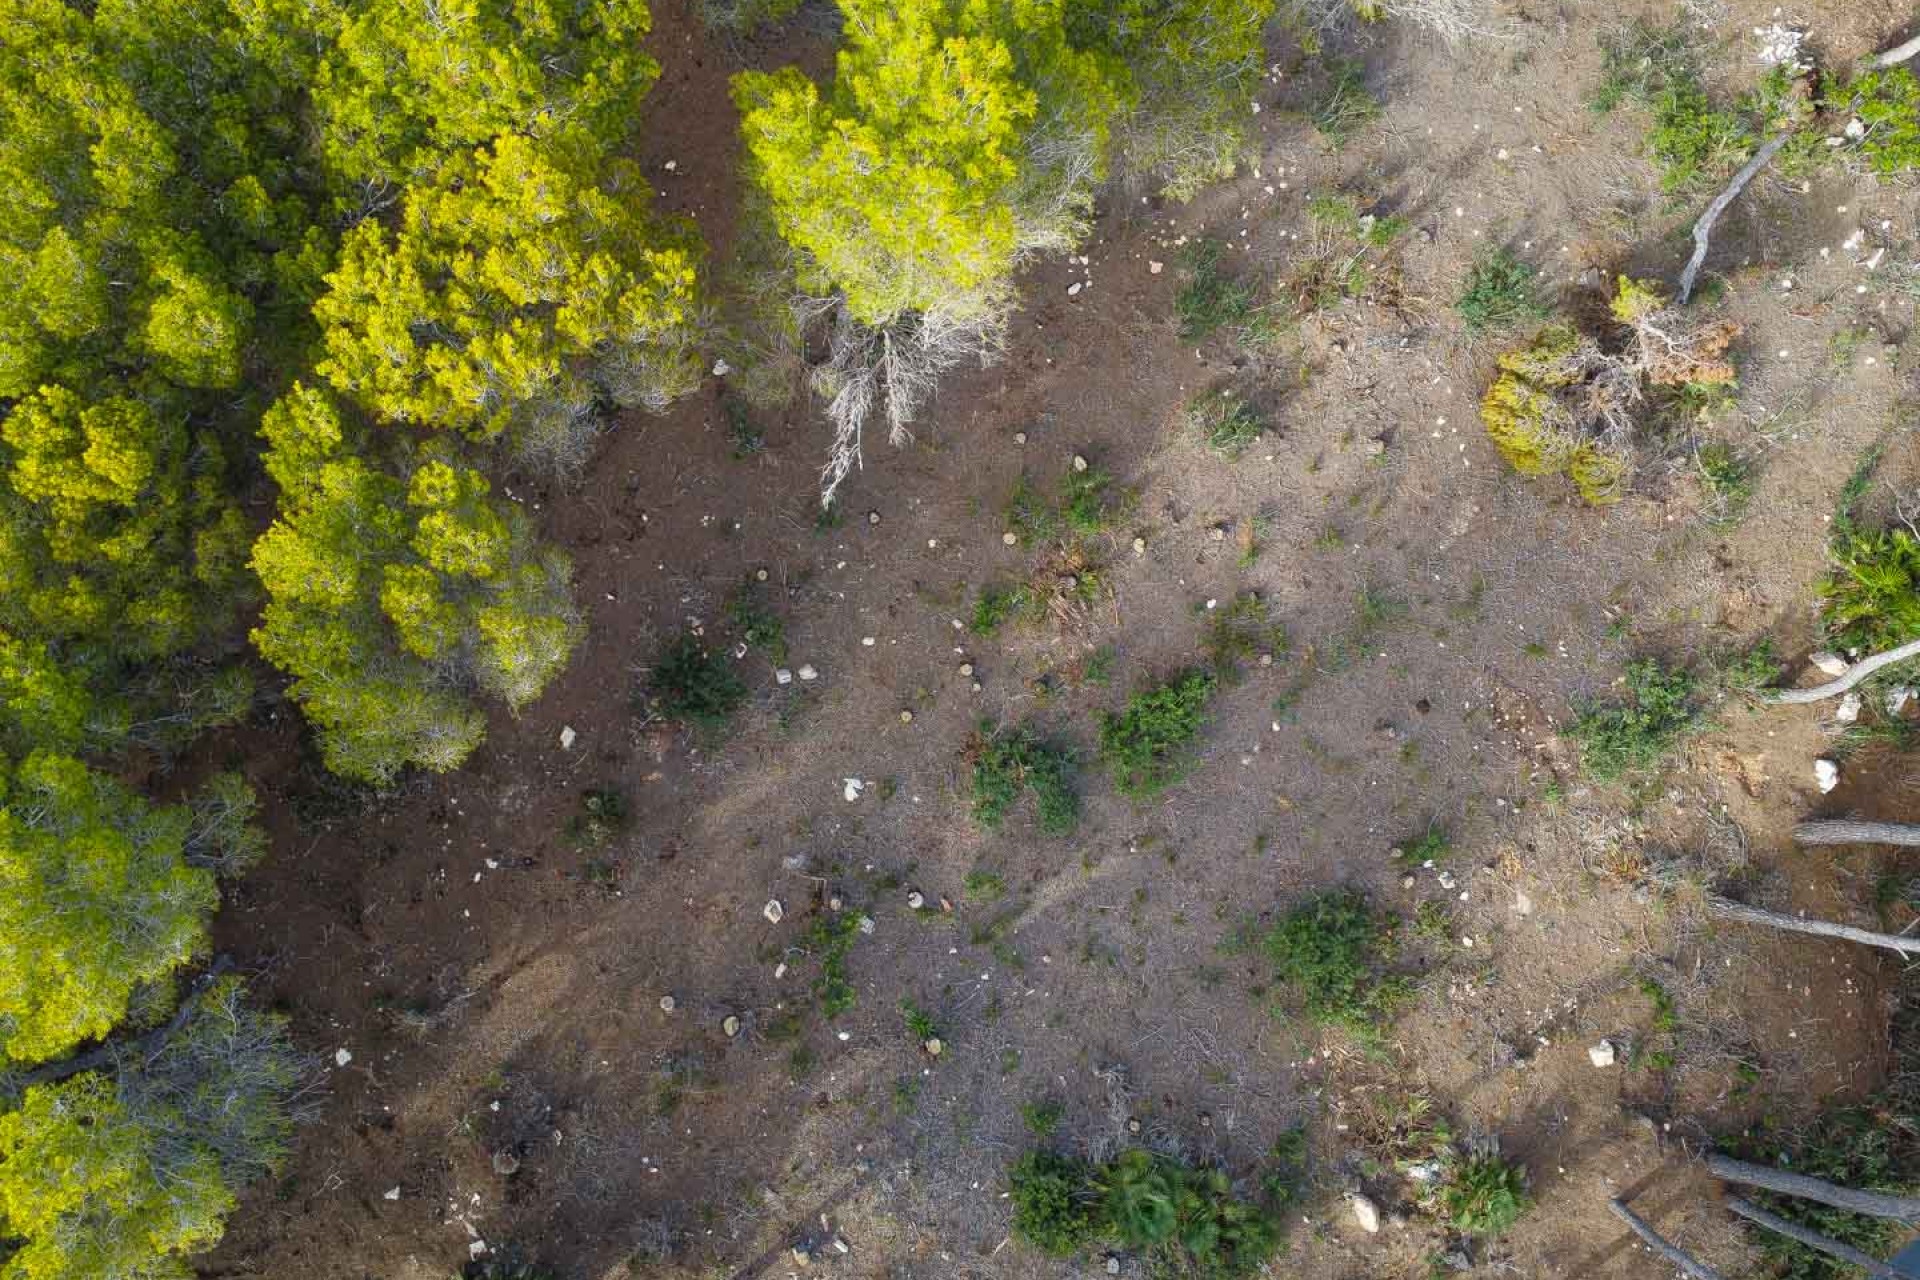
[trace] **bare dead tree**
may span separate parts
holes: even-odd
[[[1699,1262],[1657,1233],[1651,1225],[1637,1215],[1619,1198],[1609,1200],[1609,1208],[1618,1217],[1651,1249],[1693,1280],[1723,1280],[1719,1272]]]
[[[1920,1223],[1920,1199],[1842,1187],[1808,1176],[1738,1160],[1715,1152],[1707,1157],[1707,1170],[1720,1180],[1758,1187],[1776,1193],[1809,1200],[1851,1212],[1913,1224]]]
[[[1768,695],[1768,701],[1779,704],[1809,704],[1842,695],[1878,671],[1888,666],[1920,656],[1920,640],[1916,640],[1887,651],[1870,656],[1853,665],[1841,676],[1825,684],[1806,689],[1781,690]]]
[[[1876,844],[1906,847],[1920,847],[1920,825],[1847,820],[1821,820],[1797,824],[1792,836],[1797,844],[1812,846],[1859,844]]]
[[[1831,922],[1805,919],[1749,906],[1711,895],[1707,900],[1708,912],[1717,917],[1798,933],[1845,940],[1890,950],[1906,955],[1920,955],[1920,938],[1874,932]]]
[[[1726,1202],[1728,1209],[1739,1216],[1815,1250],[1859,1268],[1877,1280],[1915,1280],[1911,1273],[1903,1272],[1859,1250],[1780,1217],[1740,1197],[1730,1197]]]

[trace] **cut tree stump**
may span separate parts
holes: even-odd
[[[1716,1153],[1707,1157],[1707,1171],[1721,1180],[1759,1187],[1776,1193],[1814,1201],[1851,1212],[1895,1220],[1909,1224],[1920,1223],[1920,1199],[1842,1187],[1808,1176],[1738,1160]]]
[[[1652,1226],[1638,1216],[1619,1198],[1609,1200],[1609,1208],[1618,1217],[1651,1249],[1693,1280],[1722,1280],[1720,1273],[1700,1263],[1658,1234]]]
[[[1920,848],[1920,825],[1846,820],[1818,820],[1799,824],[1794,828],[1793,837],[1797,844],[1817,846],[1859,844],[1877,844]]]

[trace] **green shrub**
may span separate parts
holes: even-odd
[[[939,1038],[941,1034],[938,1024],[931,1013],[926,1010],[910,997],[903,997],[900,1006],[909,1035],[916,1041],[923,1043],[931,1039]]]
[[[1042,1140],[1051,1137],[1058,1127],[1065,1111],[1059,1102],[1049,1100],[1022,1104],[1021,1111],[1023,1123],[1029,1132]]]
[[[1061,482],[1059,492],[1059,515],[1069,529],[1076,533],[1091,536],[1103,532],[1111,522],[1113,511],[1110,495],[1112,476],[1100,468],[1090,466],[1084,470],[1070,471]]]
[[[1525,322],[1544,318],[1549,313],[1535,295],[1535,269],[1521,261],[1508,248],[1500,247],[1482,253],[1475,261],[1456,307],[1471,332],[1478,334],[1514,327]]]
[[[747,688],[723,658],[709,651],[698,638],[688,635],[676,639],[652,669],[648,686],[656,706],[665,715],[706,730],[722,729],[747,697]]]
[[[1175,307],[1180,338],[1188,343],[1201,341],[1224,327],[1245,325],[1254,314],[1253,289],[1223,272],[1220,264],[1226,247],[1221,241],[1208,237],[1200,237],[1185,246],[1182,259],[1188,275],[1176,292]]]
[[[1873,172],[1889,177],[1920,169],[1920,80],[1910,68],[1904,66],[1866,72],[1854,78],[1842,91],[1830,95],[1826,105],[1843,124],[1857,117],[1866,130],[1855,145]]]
[[[803,946],[820,957],[821,967],[812,988],[820,1003],[822,1011],[828,1018],[836,1017],[852,1008],[858,996],[847,975],[846,960],[860,934],[860,915],[855,911],[842,911],[814,917],[804,936]]]
[[[970,629],[974,634],[985,637],[993,636],[1008,621],[1027,611],[1030,597],[1024,587],[1000,584],[983,587],[979,592],[970,623]]]
[[[1038,1249],[1058,1257],[1070,1256],[1096,1239],[1100,1230],[1100,1219],[1093,1191],[1093,1169],[1088,1163],[1044,1151],[1031,1151],[1020,1157],[1010,1172],[1010,1186],[1014,1209],[1013,1232]]]
[[[1835,567],[1820,586],[1823,630],[1833,644],[1867,653],[1878,652],[1920,637],[1920,540],[1904,527],[1865,533],[1849,522],[1834,538],[1829,553]]]
[[[1006,524],[1022,545],[1031,546],[1054,537],[1060,531],[1060,516],[1023,473],[1016,482],[1003,511]]]
[[[1099,734],[1099,752],[1121,794],[1137,798],[1153,796],[1184,776],[1191,766],[1189,749],[1204,722],[1206,706],[1217,685],[1216,676],[1195,667],[1176,676],[1164,684],[1135,694],[1121,713],[1102,712]]]
[[[1745,159],[1755,145],[1755,133],[1739,112],[1713,108],[1699,73],[1691,35],[1682,23],[1663,29],[1640,20],[1602,39],[1603,82],[1592,100],[1595,110],[1607,112],[1629,98],[1648,108],[1654,117],[1647,136],[1647,149],[1660,169],[1663,189],[1678,193],[1706,179],[1719,179]]]
[[[1451,1179],[1441,1193],[1441,1207],[1450,1228],[1465,1235],[1495,1238],[1505,1233],[1531,1205],[1531,1198],[1526,1189],[1524,1170],[1503,1160],[1497,1155],[1489,1153],[1469,1157],[1455,1166]]]
[[[1309,109],[1308,115],[1317,130],[1335,147],[1343,145],[1353,134],[1380,116],[1381,104],[1366,90],[1364,65],[1356,59],[1334,58],[1327,65],[1331,77],[1324,91]]]
[[[1713,442],[1700,447],[1696,455],[1696,463],[1703,487],[1710,501],[1709,521],[1715,525],[1725,527],[1738,523],[1752,497],[1754,485],[1753,467],[1725,443]]]
[[[1102,1191],[1106,1231],[1124,1247],[1146,1251],[1152,1275],[1229,1278],[1254,1275],[1276,1248],[1280,1234],[1271,1217],[1258,1207],[1235,1197],[1224,1171],[1189,1168],[1169,1158],[1138,1148],[1125,1151],[1095,1176]]]
[[[1669,670],[1653,659],[1630,662],[1625,671],[1626,693],[1620,700],[1590,703],[1580,709],[1568,732],[1581,745],[1583,765],[1593,776],[1604,781],[1657,766],[1685,735],[1697,728],[1703,720],[1698,679],[1683,670]]]
[[[768,660],[776,665],[784,664],[788,655],[783,619],[762,600],[759,584],[750,577],[729,601],[726,607],[726,615],[729,625],[741,642],[764,653]]]
[[[1229,458],[1237,458],[1263,434],[1266,425],[1247,402],[1232,391],[1205,392],[1190,402],[1185,412],[1188,427],[1217,452]]]
[[[1078,823],[1079,799],[1072,785],[1074,757],[1070,750],[1048,744],[1028,728],[995,731],[990,722],[984,722],[972,751],[973,816],[983,826],[996,829],[1024,793],[1032,791],[1040,829],[1050,834],[1068,834]]]
[[[597,847],[616,837],[626,826],[630,817],[627,799],[622,791],[609,787],[589,788],[583,792],[577,812],[568,820],[567,833],[571,842],[583,847]]]
[[[1265,948],[1279,978],[1298,988],[1305,1011],[1317,1021],[1361,1031],[1389,1012],[1404,991],[1397,979],[1382,979],[1379,970],[1391,941],[1391,923],[1371,910],[1362,893],[1341,888],[1313,898],[1294,908],[1265,938]]]

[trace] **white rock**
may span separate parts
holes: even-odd
[[[384,1193],[383,1198],[388,1201],[399,1201],[401,1194],[401,1187],[396,1185]]]
[[[797,671],[798,678],[803,682],[811,682],[818,678],[818,671],[809,664],[803,664]]]
[[[732,371],[731,366],[723,359],[717,359],[714,364],[712,370],[713,377],[724,377]]]
[[[1838,785],[1840,772],[1837,762],[1826,758],[1819,758],[1814,763],[1814,773],[1817,784],[1822,793],[1830,792]]]
[[[1150,260],[1148,264],[1150,274],[1157,275],[1163,271],[1164,267],[1163,262]]]
[[[918,890],[910,890],[907,896],[907,904],[909,908],[916,911],[922,909],[925,904],[924,895]]]
[[[723,1018],[722,1025],[723,1033],[729,1038],[737,1037],[741,1029],[741,1021],[738,1016],[730,1014]]]
[[[794,678],[794,674],[790,669],[782,668],[778,668],[775,673],[777,684],[783,686],[790,684]]]
[[[1884,704],[1889,715],[1900,715],[1915,695],[1915,690],[1911,687],[1902,685],[1890,688],[1886,691]]]
[[[671,1013],[676,1009],[677,1005],[676,998],[670,994],[662,995],[659,1001],[659,1007],[664,1012]]]
[[[1516,889],[1513,911],[1522,916],[1527,916],[1532,913],[1534,905],[1530,896],[1523,891]]]
[[[866,785],[862,780],[855,778],[846,778],[843,782],[843,794],[846,801],[853,802],[858,800]]]
[[[1077,296],[1082,290],[1084,286],[1081,282],[1074,282],[1067,290],[1069,296]]]
[[[1856,691],[1851,691],[1843,696],[1836,708],[1835,717],[1838,722],[1845,724],[1853,724],[1858,720],[1862,710],[1862,696]]]
[[[343,1047],[336,1050],[334,1057],[337,1066],[343,1068],[348,1065],[353,1059],[352,1053],[347,1049]]]
[[[1611,1040],[1602,1039],[1587,1050],[1590,1061],[1594,1067],[1603,1069],[1615,1065],[1617,1058],[1617,1049]]]
[[[559,741],[563,750],[570,750],[577,739],[577,732],[570,726],[563,726],[559,736]]]
[[[876,923],[871,916],[862,915],[858,922],[858,928],[863,935],[872,935],[875,931],[876,927]]]
[[[1370,1234],[1375,1234],[1379,1232],[1381,1225],[1379,1209],[1368,1197],[1356,1193],[1350,1200],[1355,1219],[1363,1230]]]
[[[784,905],[777,898],[768,900],[763,909],[763,915],[770,923],[780,924],[784,917]]]
[[[1839,655],[1825,650],[1811,655],[1809,660],[1813,666],[1826,675],[1833,677],[1843,676],[1851,665]]]

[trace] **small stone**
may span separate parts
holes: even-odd
[[[843,782],[843,795],[846,801],[851,803],[858,800],[866,785],[863,781],[857,778],[845,778]]]
[[[1821,757],[1814,762],[1814,775],[1820,791],[1824,794],[1832,791],[1837,787],[1839,780],[1839,767],[1836,761]]]
[[[1375,458],[1385,455],[1387,448],[1385,441],[1377,438],[1368,439],[1363,448],[1365,455],[1371,458]]]
[[[1612,1067],[1617,1062],[1617,1049],[1611,1040],[1603,1039],[1588,1048],[1588,1055],[1593,1067],[1602,1069]]]
[[[399,1201],[401,1194],[401,1187],[396,1185],[384,1193],[383,1198],[388,1201]]]
[[[850,1253],[850,1245],[842,1238],[836,1236],[832,1242],[832,1246],[836,1252],[845,1255]]]
[[[784,961],[777,964],[774,970],[773,976],[778,980],[784,978],[788,970],[788,966]]]
[[[676,998],[671,994],[667,994],[660,997],[659,1004],[659,1008],[666,1013],[670,1013],[674,1012],[677,1006]]]
[[[818,678],[818,671],[809,664],[803,664],[797,671],[798,678],[803,682],[811,682]]]
[[[717,359],[712,368],[712,375],[715,377],[724,377],[732,371],[730,365],[723,359]]]
[[[1377,1234],[1381,1226],[1379,1209],[1371,1199],[1363,1195],[1354,1194],[1350,1201],[1355,1219],[1362,1229],[1369,1234]]]
[[[1836,708],[1835,718],[1840,724],[1851,724],[1858,721],[1863,705],[1862,696],[1856,691],[1851,691],[1843,696]]]
[[[914,713],[908,709],[902,709],[899,713],[899,718],[902,724],[912,724],[914,717]]]
[[[781,901],[776,898],[768,900],[763,909],[763,916],[772,924],[780,924],[784,917],[784,907]]]
[[[1274,659],[1272,653],[1262,653],[1259,658],[1258,665],[1262,668],[1270,668],[1273,664]]]
[[[983,686],[980,682],[976,681],[971,685],[971,691],[976,694],[983,691]]]
[[[872,917],[863,915],[859,918],[858,925],[860,932],[864,935],[871,935],[875,932],[876,924]]]
[[[963,677],[970,677],[974,674],[975,668],[971,662],[961,663],[958,669],[958,673]]]
[[[943,1050],[942,1041],[937,1037],[930,1037],[923,1042],[923,1047],[928,1056],[939,1057]]]
[[[870,526],[877,526],[881,521],[881,514],[876,510],[869,511],[867,519]]]
[[[1534,909],[1534,905],[1530,896],[1522,890],[1515,889],[1515,900],[1512,908],[1515,913],[1524,916],[1530,915]]]
[[[1225,541],[1228,531],[1226,525],[1222,524],[1213,525],[1209,530],[1209,536],[1210,540],[1217,543]]]
[[[906,899],[909,908],[916,911],[921,910],[925,905],[925,895],[916,888],[908,892]]]
[[[353,1057],[352,1053],[347,1049],[343,1047],[336,1050],[334,1057],[337,1067],[343,1068],[351,1063]]]
[[[503,1149],[493,1153],[491,1160],[493,1171],[502,1176],[511,1176],[519,1171],[520,1165],[520,1159],[509,1150]]]
[[[769,572],[764,566],[755,570],[755,580],[761,582],[766,582],[769,578]]]
[[[1814,667],[1827,676],[1836,677],[1844,675],[1850,666],[1846,659],[1832,652],[1823,651],[1812,654],[1809,660]]]
[[[1003,533],[1002,540],[1004,545],[1011,546],[1017,545],[1019,539],[1017,534],[1011,531]]]
[[[1084,456],[1076,454],[1072,459],[1072,466],[1074,471],[1078,473],[1083,473],[1088,470],[1089,465],[1088,461]]]
[[[1014,433],[1013,440],[1018,445],[1023,445],[1027,443],[1028,437],[1026,432],[1022,431]]]
[[[1888,715],[1900,715],[1915,696],[1915,690],[1911,687],[1902,685],[1890,688],[1886,691],[1884,702]]]
[[[1129,1133],[1138,1134],[1141,1130],[1141,1121],[1137,1118],[1129,1118],[1126,1123],[1126,1127]]]
[[[1148,264],[1150,274],[1157,275],[1161,273],[1164,269],[1164,263],[1158,261],[1150,260]]]
[[[861,643],[863,647],[874,647],[877,643],[877,638],[868,636],[862,638]]]
[[[1067,292],[1070,297],[1077,296],[1082,290],[1084,286],[1082,282],[1076,282],[1069,286]]]
[[[794,678],[794,674],[790,669],[784,668],[778,668],[775,673],[777,685],[784,686],[791,684]]]
[[[570,750],[577,739],[577,732],[570,726],[563,726],[559,736],[559,741],[563,750]]]
[[[799,1244],[791,1249],[791,1255],[795,1263],[802,1266],[808,1265],[812,1260],[812,1256],[809,1250]]]
[[[741,1029],[741,1020],[737,1015],[729,1014],[724,1017],[721,1026],[724,1034],[729,1038],[737,1037]]]
[[[844,900],[837,892],[829,896],[827,900],[827,904],[830,910],[836,913],[840,912],[844,906]]]
[[[1142,555],[1145,553],[1147,546],[1146,540],[1142,537],[1136,537],[1132,543],[1133,552],[1137,555]]]

